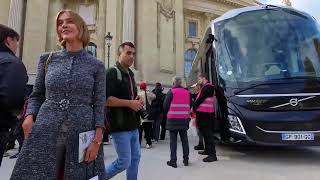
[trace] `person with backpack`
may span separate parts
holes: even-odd
[[[101,146],[102,142],[104,126],[104,117],[106,73],[104,64],[86,51],[90,36],[85,22],[80,15],[70,10],[62,10],[57,13],[55,25],[59,42],[63,48],[62,50],[41,55],[38,65],[37,73],[33,90],[29,98],[23,127],[26,139],[17,160],[11,176],[11,180],[32,179],[90,179],[94,177],[100,179],[105,179],[103,146]],[[79,140],[85,141],[89,144],[84,152],[83,157],[79,149],[80,144]],[[89,133],[93,136],[84,140],[79,138],[81,133]]]
[[[18,33],[12,29],[4,25],[0,24],[0,165],[1,167],[2,160],[6,147],[8,140],[9,133],[9,129],[16,123],[16,117],[18,113],[23,106],[24,102],[24,97],[26,89],[26,85],[28,80],[27,72],[25,67],[21,60],[15,55],[18,47],[18,42],[20,37]]]
[[[144,106],[144,108],[142,109],[146,110],[147,116],[143,118],[141,116],[141,125],[139,128],[139,138],[140,144],[141,144],[143,132],[145,133],[146,144],[146,148],[148,149],[152,148],[152,140],[151,142],[152,134],[152,129],[153,119],[150,115],[152,114],[152,108],[151,104],[156,97],[152,92],[147,91],[147,86],[145,82],[140,82],[139,87],[140,87],[140,91],[138,93],[139,98],[142,100],[143,100]]]
[[[164,140],[165,136],[166,128],[165,129],[166,120],[163,108],[163,103],[165,98],[165,94],[163,93],[163,89],[161,83],[157,82],[155,85],[155,87],[152,91],[156,96],[155,101],[154,99],[151,105],[152,107],[152,112],[150,115],[153,119],[154,120],[153,125],[153,138],[155,141],[157,143],[159,139],[159,134],[160,135],[160,139],[160,140]],[[160,127],[161,125],[161,131],[160,131]],[[160,133],[161,132],[161,135],[160,134]]]
[[[165,98],[164,105],[164,109],[167,115],[167,123],[166,127],[170,134],[170,159],[167,163],[167,165],[177,169],[177,136],[179,133],[182,144],[183,152],[183,164],[188,167],[189,163],[189,145],[187,131],[189,128],[190,117],[192,102],[191,96],[190,92],[186,89],[182,87],[182,77],[173,77],[173,88],[169,90]]]
[[[106,74],[107,80],[107,101],[106,105],[108,109],[108,118],[110,125],[110,130],[112,137],[114,146],[118,156],[117,159],[106,167],[107,179],[110,179],[123,171],[127,170],[127,180],[137,180],[138,176],[138,172],[141,153],[140,147],[139,136],[140,116],[144,116],[143,105],[143,100],[137,96],[137,88],[133,72],[130,68],[135,60],[135,52],[136,52],[134,44],[130,42],[123,42],[118,48],[118,59],[115,66],[108,69]]]

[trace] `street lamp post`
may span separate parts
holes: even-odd
[[[109,33],[111,32],[108,32],[108,33],[105,37],[108,49],[107,55],[108,65],[107,67],[109,68],[110,58],[110,49],[113,36]]]

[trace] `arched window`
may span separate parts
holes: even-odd
[[[191,70],[192,64],[193,61],[196,55],[197,51],[196,49],[188,49],[185,53],[185,63],[184,61],[185,65],[185,78],[187,78],[188,77]]]
[[[88,52],[88,54],[89,52],[92,56],[97,57],[97,51],[96,53],[97,45],[92,42],[89,42],[88,47],[87,45],[86,49]]]

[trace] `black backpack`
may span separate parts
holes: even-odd
[[[151,117],[154,121],[162,112],[163,114],[163,107],[164,97],[165,97],[163,93],[158,93],[157,92],[156,97],[151,103],[150,108],[150,112],[149,114],[151,120]]]

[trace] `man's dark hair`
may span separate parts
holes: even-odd
[[[11,28],[8,27],[2,24],[0,24],[0,44],[4,44],[4,42],[8,36],[9,37],[14,38],[19,41],[20,36],[19,35],[16,31]]]
[[[162,88],[162,86],[160,82],[156,82],[155,87],[158,88]]]
[[[120,55],[123,50],[125,46],[128,46],[135,49],[135,47],[133,43],[131,42],[123,42],[118,48],[118,56],[120,56]]]
[[[199,77],[204,78],[207,80],[208,80],[208,75],[204,73],[201,73],[199,76]]]

